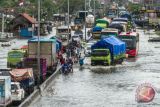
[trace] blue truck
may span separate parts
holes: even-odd
[[[126,46],[125,42],[124,42],[120,40],[116,37],[115,36],[111,36],[109,37],[103,38],[93,45],[91,47],[91,65],[93,66],[98,64],[103,65],[111,65],[111,64],[113,65],[118,63],[122,63],[125,57],[126,47]]]
[[[94,39],[98,39],[98,41],[101,37],[100,34],[101,36],[101,32],[103,28],[98,26],[96,26],[92,28],[92,38]]]

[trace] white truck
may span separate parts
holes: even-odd
[[[0,105],[1,107],[5,107],[9,105],[12,101],[11,96],[11,77],[9,76],[0,76]]]
[[[12,101],[20,101],[20,102],[24,99],[25,95],[25,92],[23,88],[21,87],[19,82],[11,82],[11,95]]]
[[[87,27],[91,28],[94,24],[95,20],[94,16],[90,14],[86,16],[86,21]]]

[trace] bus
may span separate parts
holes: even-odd
[[[126,55],[127,53],[129,57],[136,57],[138,55],[139,45],[139,33],[135,32],[131,32],[125,33],[127,32],[124,32],[120,33],[118,37],[123,41],[126,43]]]

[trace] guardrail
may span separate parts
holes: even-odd
[[[53,81],[57,75],[61,72],[61,66],[59,66],[55,72],[45,81],[40,85],[40,90],[38,89],[34,90],[34,92],[23,101],[19,106],[20,107],[29,107],[29,106],[34,100],[35,99],[39,97],[40,97],[42,91],[46,89],[47,87],[47,85],[48,87],[52,80]]]

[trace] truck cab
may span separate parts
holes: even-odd
[[[111,63],[111,57],[109,49],[94,49],[93,51],[92,49],[91,56],[91,64],[92,66],[100,64],[101,65],[110,65]]]
[[[25,92],[23,88],[21,87],[19,82],[11,82],[11,95],[12,101],[22,101],[25,96]]]
[[[18,63],[19,65],[24,58],[25,58],[26,54],[26,52],[22,50],[17,49],[13,49],[15,50],[12,50],[8,52],[7,61],[7,67],[12,68],[16,67],[17,65]]]
[[[102,29],[101,34],[101,38],[105,37],[106,35],[106,37],[111,36],[118,36],[118,29],[110,28],[104,28],[106,29]]]

